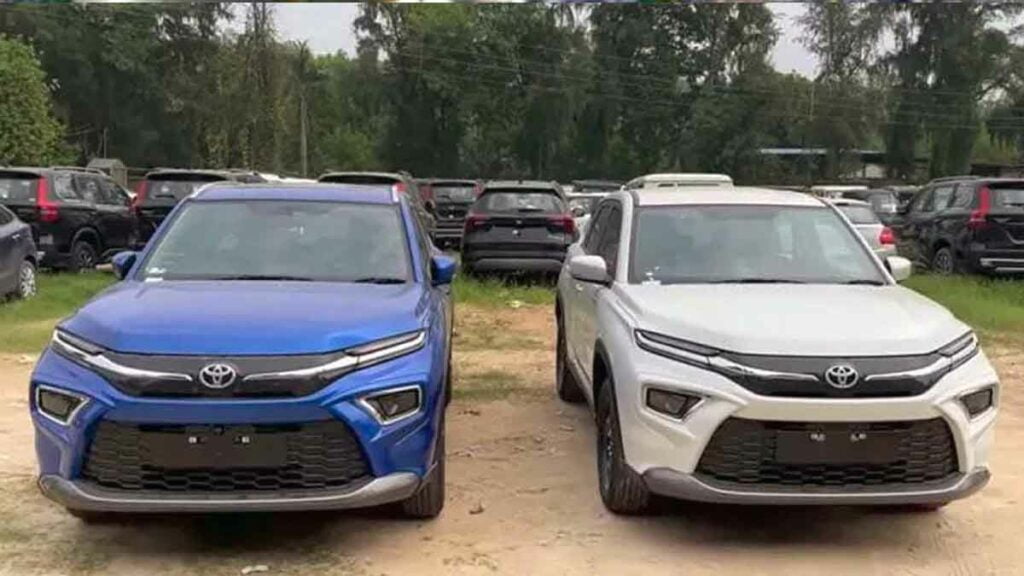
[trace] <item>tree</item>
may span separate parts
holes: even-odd
[[[31,47],[21,42],[0,36],[0,165],[44,165],[55,160],[63,133],[62,125],[53,117],[51,97],[41,65]]]

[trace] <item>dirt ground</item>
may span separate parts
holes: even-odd
[[[0,356],[0,574],[225,575],[264,565],[268,574],[504,574],[527,575],[623,574],[805,575],[874,574],[1024,574],[1024,504],[1024,352],[1006,345],[987,348],[1003,379],[1002,410],[992,462],[994,480],[981,494],[932,514],[851,508],[751,508],[672,503],[643,518],[618,518],[604,511],[597,494],[593,426],[584,408],[561,405],[553,395],[552,317],[549,308],[486,310],[463,306],[459,309],[456,339],[456,397],[449,420],[449,496],[443,516],[429,523],[397,520],[379,512],[188,517],[132,517],[110,524],[87,527],[41,497],[34,486],[35,467],[25,389],[33,357]]]

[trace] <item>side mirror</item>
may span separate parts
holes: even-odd
[[[583,255],[572,258],[569,263],[569,273],[575,279],[585,282],[604,284],[608,284],[610,279],[604,259],[599,256],[589,255]]]
[[[450,284],[453,280],[456,274],[458,264],[456,260],[449,256],[441,254],[432,256],[431,263],[433,285],[437,286]]]
[[[898,282],[902,282],[911,276],[913,266],[911,261],[903,257],[897,256],[888,256],[885,260],[885,265],[894,279]]]
[[[123,251],[125,252],[120,252],[113,256],[112,261],[112,267],[116,277],[120,280],[124,279],[134,265],[137,259],[137,252],[131,251]]]

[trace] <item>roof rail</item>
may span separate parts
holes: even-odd
[[[982,177],[975,175],[960,175],[958,176],[950,176],[935,178],[930,180],[928,184],[934,183],[949,182],[953,181],[966,180],[976,180]]]

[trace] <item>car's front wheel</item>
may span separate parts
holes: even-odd
[[[89,242],[85,240],[78,240],[73,244],[71,254],[71,262],[70,266],[72,271],[86,271],[94,269],[98,262],[98,258],[96,248]]]
[[[559,398],[563,401],[569,403],[582,403],[585,398],[573,373],[567,362],[567,346],[562,318],[559,313],[557,323],[556,346],[556,391]]]
[[[600,494],[605,507],[616,514],[638,514],[646,511],[650,498],[650,494],[641,477],[628,464],[625,460],[618,414],[611,380],[607,377],[598,395],[597,408],[598,433],[597,438],[597,458]]]
[[[435,463],[432,471],[425,483],[421,485],[417,492],[405,500],[401,502],[401,510],[404,517],[419,519],[428,519],[437,517],[443,509],[445,501],[445,441],[444,420],[442,416],[435,454]]]
[[[958,268],[954,252],[948,247],[940,247],[935,253],[932,258],[931,267],[935,272],[945,275],[950,275],[955,273]]]

